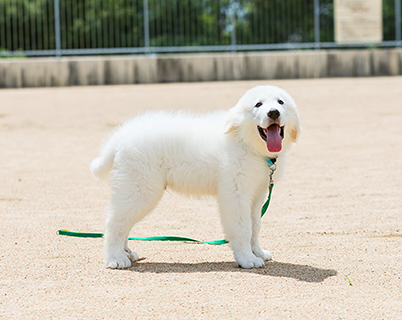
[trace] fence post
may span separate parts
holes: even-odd
[[[320,4],[319,0],[314,0],[313,4],[314,6],[314,34],[315,50],[319,50],[320,48]]]
[[[396,47],[400,47],[402,46],[401,37],[401,27],[402,29],[401,22],[401,0],[395,0],[395,4],[394,2],[395,8],[395,33]]]
[[[149,53],[150,40],[149,37],[149,15],[148,4],[148,0],[143,0],[143,6],[144,24],[144,39],[145,53]]]
[[[55,56],[57,57],[61,57],[61,43],[60,24],[60,9],[59,0],[54,0],[54,22],[55,42]]]
[[[236,53],[237,52],[236,47],[236,41],[237,43],[236,34],[236,28],[235,24],[236,20],[236,13],[234,0],[232,0],[230,1],[231,11],[231,23],[232,27],[231,40],[231,47],[233,48],[230,50],[234,53]]]

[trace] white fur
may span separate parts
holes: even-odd
[[[260,210],[267,193],[269,170],[264,157],[277,158],[277,170],[274,176],[275,182],[282,172],[286,154],[292,142],[296,141],[300,128],[299,118],[294,101],[284,90],[273,86],[258,86],[246,92],[233,109],[197,116],[189,113],[149,112],[126,123],[117,129],[105,145],[100,156],[91,162],[91,172],[100,179],[110,179],[113,191],[110,208],[107,217],[105,236],[105,262],[109,268],[126,268],[131,266],[131,262],[138,260],[138,255],[127,247],[127,238],[133,225],[153,209],[161,198],[167,187],[178,192],[191,195],[212,195],[217,196],[224,233],[233,251],[236,262],[243,268],[262,267],[265,261],[273,258],[270,252],[261,249],[258,242],[258,236],[260,229]],[[285,124],[285,134],[280,153],[270,153],[258,132],[257,125],[265,128],[272,122],[266,114],[274,107],[281,113],[279,120],[281,126]],[[258,108],[254,107],[258,101],[264,103]],[[284,101],[284,106],[278,103],[279,98]]]

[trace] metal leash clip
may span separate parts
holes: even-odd
[[[271,159],[267,157],[268,158],[265,158],[267,164],[270,170],[269,178],[270,176],[269,186],[273,185],[273,175],[277,167],[276,164],[275,165],[277,158]]]
[[[271,186],[273,183],[273,175],[276,169],[276,165],[275,164],[271,164],[273,165],[269,166],[270,171],[269,178],[270,178],[269,185]]]

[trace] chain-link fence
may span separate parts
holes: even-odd
[[[0,0],[0,55],[19,55],[30,56],[143,53],[219,51],[268,50],[281,49],[329,48],[342,46],[334,42],[334,0]],[[375,44],[351,44],[347,46],[401,46],[401,0],[383,0],[383,42]]]

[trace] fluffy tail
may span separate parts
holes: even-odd
[[[110,139],[103,149],[100,157],[96,158],[91,162],[90,166],[90,170],[94,176],[102,180],[109,180],[110,172],[114,162],[115,152],[116,154],[115,145],[113,139]]]

